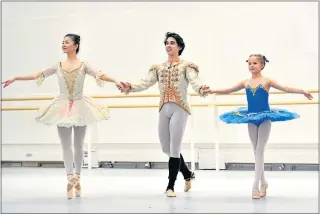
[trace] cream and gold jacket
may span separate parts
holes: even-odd
[[[192,63],[187,61],[182,60],[180,61],[171,63],[167,62],[157,65],[153,65],[149,70],[148,74],[145,78],[141,79],[139,83],[130,83],[130,89],[127,93],[134,92],[139,92],[147,89],[154,85],[157,81],[158,83],[160,92],[160,96],[159,111],[160,111],[163,105],[168,102],[174,102],[190,114],[190,107],[187,100],[188,91],[188,87],[189,83],[190,83],[194,91],[200,94],[200,90],[202,86],[200,83],[198,66]]]

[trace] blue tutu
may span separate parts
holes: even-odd
[[[271,122],[286,121],[296,119],[301,117],[298,114],[284,109],[274,108],[270,109],[268,101],[268,97],[269,93],[264,89],[262,85],[259,85],[257,88],[253,89],[250,86],[246,87],[246,92],[248,104],[248,107],[243,107],[236,110],[224,113],[219,116],[219,119],[228,124],[234,124],[253,123],[259,125],[266,120],[270,120]]]
[[[267,120],[271,120],[271,122],[284,121],[286,121],[296,119],[300,117],[297,113],[290,112],[284,109],[280,109],[274,108],[267,111],[257,112],[251,112],[253,113],[248,112],[248,108],[239,108],[237,111],[233,111],[227,112],[219,116],[220,120],[228,124],[236,124],[249,123],[260,124],[264,121]]]

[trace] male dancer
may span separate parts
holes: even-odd
[[[160,91],[159,122],[158,127],[160,144],[161,142],[162,151],[170,157],[168,165],[169,169],[169,181],[166,191],[167,197],[175,197],[174,188],[175,181],[179,171],[183,174],[185,181],[184,191],[187,192],[191,187],[191,179],[195,178],[194,172],[191,172],[188,168],[181,153],[181,145],[188,116],[191,114],[189,105],[187,99],[188,84],[190,83],[193,89],[202,96],[205,96],[210,91],[208,86],[200,85],[200,81],[198,75],[199,71],[197,66],[190,62],[182,60],[179,57],[182,53],[185,47],[185,43],[179,34],[167,32],[164,43],[168,57],[168,61],[158,65],[153,65],[149,70],[148,76],[141,80],[140,83],[135,84],[120,82],[124,85],[123,89],[119,89],[127,94],[131,92],[138,92],[146,90],[158,82]]]

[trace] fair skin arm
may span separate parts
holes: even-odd
[[[38,72],[36,72],[28,75],[20,76],[15,77],[11,79],[7,80],[1,83],[4,84],[4,88],[8,86],[14,82],[18,80],[21,81],[34,80],[38,78],[42,75],[42,71]]]
[[[14,77],[15,80],[34,80],[38,78],[42,75],[42,71],[38,72],[36,72],[29,75],[21,76]]]
[[[105,73],[100,72],[92,67],[91,68],[90,64],[86,63],[85,65],[85,69],[86,73],[95,78],[99,78],[101,80],[106,82],[110,82],[114,83],[117,87],[118,88],[123,88],[123,85],[116,79]]]
[[[284,86],[280,84],[276,81],[272,79],[268,79],[269,85],[269,86],[282,91],[289,93],[293,93],[302,94],[310,100],[313,98],[311,94],[308,92],[302,89],[290,87],[288,86]]]
[[[115,84],[119,90],[123,89],[123,87],[124,87],[122,83],[121,83],[117,80],[114,78],[106,74],[103,74],[100,79],[107,82],[111,82]]]
[[[213,89],[208,92],[211,94],[215,93],[216,94],[229,94],[240,90],[244,88],[245,88],[245,86],[244,81],[242,81],[232,87],[230,88],[222,89],[218,89],[215,90]]]
[[[119,84],[119,80],[118,82],[115,78],[113,78],[110,76],[106,74],[103,74],[100,79],[104,81],[110,82],[114,83]]]

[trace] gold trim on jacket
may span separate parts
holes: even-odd
[[[189,83],[190,83],[194,91],[200,94],[200,90],[203,85],[200,83],[198,66],[191,62],[180,60],[182,61],[172,63],[166,62],[159,65],[153,65],[149,70],[148,75],[137,83],[131,83],[130,86],[131,87],[128,93],[133,92],[138,92],[146,90],[158,82],[160,92],[160,96],[159,111],[160,111],[163,105],[168,102],[174,102],[190,114],[191,114],[189,104],[187,100],[188,92],[188,87]]]

